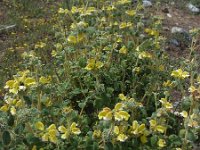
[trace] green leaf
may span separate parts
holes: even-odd
[[[81,102],[77,105],[81,108],[84,108],[86,104],[87,103],[83,102],[81,104]]]
[[[151,145],[154,146],[158,145],[157,144],[158,138],[156,135],[153,135],[150,140],[151,141]]]
[[[8,118],[7,122],[8,126],[13,126],[14,125],[14,121],[15,117],[11,115],[8,117]]]
[[[113,148],[113,144],[109,142],[108,141],[105,145],[104,149],[107,150],[112,150]]]
[[[4,131],[2,135],[3,144],[5,145],[9,145],[11,142],[11,136],[9,131]]]

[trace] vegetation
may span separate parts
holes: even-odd
[[[31,0],[9,1],[4,0],[5,8],[9,8],[9,15],[13,19],[8,22],[17,24],[17,29],[3,33],[11,39],[6,46],[8,47],[2,59],[2,64],[0,70],[2,99],[0,103],[0,134],[1,138],[0,149],[19,150],[25,149],[40,150],[55,149],[59,150],[70,149],[117,149],[123,149],[154,150],[158,149],[175,150],[187,150],[192,149],[199,143],[200,125],[199,107],[200,91],[199,56],[197,48],[199,29],[190,30],[192,41],[189,47],[190,52],[187,58],[171,59],[164,49],[165,37],[161,34],[162,24],[162,18],[158,16],[150,16],[139,1],[137,5],[129,0],[118,0],[114,1],[104,0],[79,0],[54,2],[50,0],[48,2]],[[179,93],[177,97],[174,92]]]

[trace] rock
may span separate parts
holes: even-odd
[[[166,31],[170,31],[170,28],[166,26],[163,26],[163,30]]]
[[[151,7],[152,6],[152,2],[147,0],[143,0],[143,6],[146,7]]]
[[[172,3],[171,1],[171,5],[175,5],[175,4],[174,0]]]
[[[173,16],[169,13],[167,13],[167,16],[170,18]]]
[[[184,28],[178,27],[172,27],[171,32],[172,33],[185,33],[187,31],[183,29]]]
[[[171,31],[172,35],[172,39],[169,41],[171,45],[178,47],[180,47],[180,49],[184,50],[185,48],[186,50],[187,46],[188,48],[192,40],[192,38],[188,31],[185,30],[185,29],[178,27],[172,27]]]
[[[170,44],[176,46],[176,47],[180,46],[180,44],[178,40],[176,39],[171,39],[170,42]]]
[[[199,13],[200,11],[200,9],[193,5],[194,4],[189,3],[187,6],[190,11],[194,13]]]

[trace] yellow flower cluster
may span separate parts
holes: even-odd
[[[39,135],[42,139],[42,141],[49,141],[55,143],[57,143],[57,136],[59,136],[59,131],[61,134],[61,139],[66,139],[71,135],[69,134],[79,135],[81,132],[79,128],[78,128],[76,123],[74,121],[69,128],[64,126],[63,125],[58,127],[58,129],[57,129],[55,124],[51,124],[48,128],[45,129],[45,128],[44,124],[40,121],[36,123],[35,124],[35,128],[40,131]]]
[[[174,78],[184,79],[188,77],[189,77],[189,73],[185,71],[182,70],[182,69],[179,69],[172,71],[171,76],[176,77]]]
[[[124,127],[122,126],[114,126],[114,127],[113,131],[116,136],[117,134],[117,140],[121,142],[124,142],[127,138],[128,140],[128,136],[122,132],[124,132]]]
[[[159,32],[153,29],[147,28],[145,30],[146,33],[152,36],[159,36]]]
[[[7,89],[9,89],[9,92],[15,94],[16,94],[20,91],[24,91],[25,90],[29,87],[36,84],[36,83],[35,79],[31,77],[27,77],[28,73],[29,75],[29,70],[27,70],[23,72],[19,72],[15,77],[14,75],[14,80],[10,80],[6,82],[6,84],[4,88]]]
[[[132,27],[133,24],[130,22],[121,22],[119,26],[120,30],[121,29]]]
[[[86,7],[88,8],[81,7],[77,7],[73,6],[71,10],[60,8],[59,7],[58,13],[63,14],[70,14],[68,13],[74,14],[78,13],[82,16],[86,16],[91,15],[97,11],[95,7]]]
[[[35,128],[39,130],[40,131],[39,136],[41,136],[43,142],[44,141],[49,141],[55,143],[57,142],[57,138],[58,132],[55,124],[51,124],[48,128],[45,129],[45,127],[43,123],[39,121],[40,122],[35,123]]]
[[[42,42],[38,42],[37,44],[36,42],[35,49],[41,48],[44,48],[46,45],[46,43]]]
[[[163,133],[166,131],[166,127],[162,126],[163,125],[158,125],[156,120],[153,119],[149,121],[150,123],[150,127],[152,131]]]
[[[67,39],[67,41],[71,44],[77,44],[81,42],[85,39],[85,34],[81,33],[80,33],[76,35],[69,35]]]
[[[126,121],[128,120],[130,116],[129,113],[123,110],[124,105],[122,103],[118,103],[114,106],[116,107],[112,110],[109,108],[108,107],[104,108],[103,109],[98,115],[99,119],[108,120],[112,120],[113,116],[115,120],[116,121],[120,121],[124,120]]]
[[[59,126],[58,130],[62,133],[61,138],[63,139],[67,139],[69,137],[70,133],[77,135],[79,135],[81,132],[79,128],[78,128],[76,123],[74,122],[73,122],[70,127],[70,129],[69,129],[62,125],[63,126]]]
[[[169,102],[168,102],[166,98],[161,98],[161,100],[159,100],[162,104],[163,107],[167,109],[169,109],[173,108],[173,105]]]
[[[0,107],[0,111],[6,112],[10,110],[11,115],[16,115],[17,110],[15,109],[20,108],[24,105],[24,102],[20,99],[14,99],[8,98],[4,101],[7,102],[2,106]]]
[[[140,59],[147,58],[151,59],[152,57],[152,56],[149,52],[143,51],[144,52],[140,52],[138,58]]]
[[[92,58],[88,60],[87,64],[88,65],[84,68],[89,71],[98,69],[102,68],[104,64],[100,61],[96,60]]]
[[[135,120],[132,122],[132,126],[130,128],[130,133],[136,135],[136,136],[140,136],[140,139],[142,143],[146,143],[147,141],[147,137],[149,134],[149,132],[146,128],[145,124],[144,123],[140,124],[139,124],[137,120]]]

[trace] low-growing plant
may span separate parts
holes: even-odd
[[[117,0],[113,1],[101,0],[75,0],[65,4],[66,8],[60,7],[52,20],[50,33],[55,33],[53,40],[39,39],[31,49],[22,53],[19,68],[16,74],[5,83],[3,103],[0,108],[1,116],[0,120],[1,130],[0,134],[2,138],[0,145],[3,149],[30,149],[34,150],[51,149],[127,149],[150,150],[160,149],[189,150],[196,146],[199,140],[199,112],[200,76],[198,70],[198,56],[196,52],[196,47],[199,30],[192,30],[191,35],[193,39],[190,48],[190,56],[178,64],[174,64],[163,49],[165,38],[160,33],[163,19],[158,16],[153,16],[146,18],[143,7],[141,3],[136,4],[129,0]],[[174,90],[182,96],[177,98],[173,95]]]

